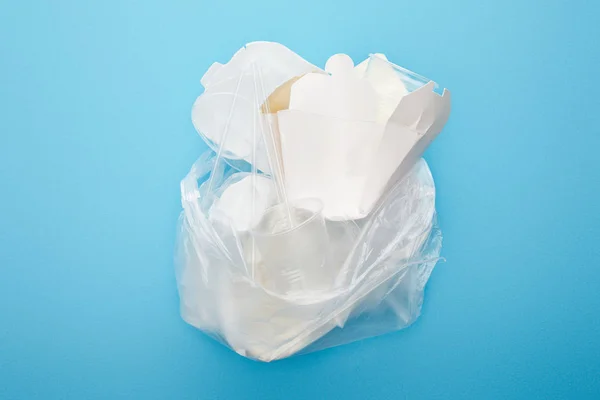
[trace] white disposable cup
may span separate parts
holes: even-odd
[[[320,200],[309,198],[278,204],[266,210],[252,232],[262,263],[262,282],[266,288],[280,294],[289,294],[295,292],[303,292],[307,294],[313,291],[319,291],[326,290],[331,288],[334,277],[327,265],[327,257],[329,246],[329,238],[324,218],[322,213],[323,205]]]

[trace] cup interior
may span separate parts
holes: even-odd
[[[301,229],[311,222],[322,215],[323,205],[320,199],[312,198],[296,200],[286,203],[280,203],[265,210],[259,221],[253,230],[254,234],[260,236],[281,236],[291,234]]]

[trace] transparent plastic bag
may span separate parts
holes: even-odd
[[[314,351],[405,328],[415,321],[420,313],[425,285],[440,256],[442,238],[435,219],[435,185],[426,161],[417,158],[406,172],[396,179],[387,178],[387,186],[365,218],[327,218],[323,212],[325,205],[322,197],[289,198],[276,121],[269,112],[263,77],[270,70],[253,58],[238,75],[247,81],[242,114],[236,112],[235,99],[228,106],[228,118],[238,122],[231,132],[227,121],[216,124],[222,131],[211,136],[219,138],[196,162],[181,183],[182,212],[179,220],[176,256],[177,276],[181,314],[184,320],[246,357],[264,361],[272,361],[296,354]],[[232,163],[228,151],[230,141],[240,142],[241,136],[248,144],[240,157],[248,164]],[[428,81],[420,77],[421,84],[401,86],[409,93]],[[395,100],[391,95],[383,99],[386,107]],[[404,79],[413,79],[416,75],[403,72]],[[228,95],[234,99],[240,94],[236,90]],[[278,84],[291,76],[278,77]],[[367,65],[361,73],[370,73]],[[294,59],[295,65],[307,66]],[[403,73],[395,67],[392,73]],[[203,113],[195,109],[196,116]]]
[[[211,223],[201,206],[202,186],[197,183],[207,176],[214,163],[216,154],[207,151],[196,163],[182,183],[182,197],[183,209],[179,223],[177,278],[181,300],[181,314],[185,321],[218,339],[242,355],[264,361],[282,358],[301,351],[313,351],[404,328],[416,320],[420,312],[425,284],[439,257],[441,246],[441,234],[435,223],[435,190],[430,172],[424,160],[419,161],[405,178],[396,185],[369,219],[356,226],[331,226],[353,239],[355,244],[348,252],[348,257],[336,277],[347,282],[330,292],[307,298],[295,293],[291,295],[279,294],[261,286],[244,268],[243,242],[248,240],[234,234],[232,229],[219,232]],[[227,173],[221,179],[226,182]],[[341,222],[327,222],[334,225]]]

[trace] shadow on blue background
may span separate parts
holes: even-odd
[[[600,398],[600,236],[599,97],[595,86],[600,58],[599,3],[590,1],[425,1],[312,2],[293,5],[278,1],[138,1],[25,0],[0,3],[0,374],[0,399],[111,398],[327,399]],[[439,220],[445,236],[443,254],[449,261],[436,269],[427,289],[423,315],[413,327],[398,333],[272,364],[249,362],[199,333],[180,320],[172,261],[176,220],[180,209],[178,184],[204,146],[190,123],[190,107],[201,90],[199,78],[213,61],[227,61],[240,46],[251,40],[277,40],[321,66],[331,54],[344,51],[359,61],[371,52],[384,52],[392,61],[431,78],[453,91],[453,110],[448,126],[426,155],[437,183]]]

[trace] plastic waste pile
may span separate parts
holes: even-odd
[[[434,182],[426,162],[420,156],[441,131],[450,113],[450,93],[444,89],[440,95],[436,83],[389,62],[383,54],[373,54],[357,65],[345,54],[331,56],[322,71],[279,43],[255,42],[242,47],[226,64],[214,63],[200,80],[205,89],[193,105],[191,121],[209,148],[195,163],[181,183],[182,211],[179,222],[176,266],[182,318],[243,356],[267,362],[299,353],[313,351],[408,327],[419,316],[425,285],[441,253],[441,234],[436,224]]]

